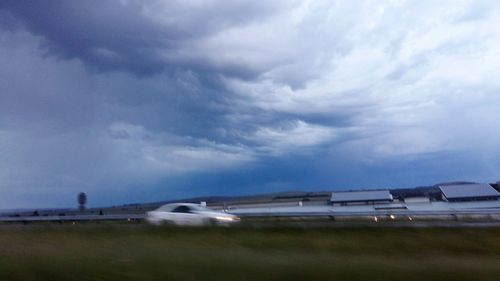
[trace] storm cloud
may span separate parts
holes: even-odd
[[[494,1],[381,1],[56,1],[1,1],[0,7],[0,208],[42,206],[71,206],[78,191],[87,191],[91,206],[167,199],[212,194],[247,194],[295,189],[316,190],[368,187],[406,187],[452,180],[495,181],[500,178],[500,144],[496,133],[500,117],[500,73],[500,5]]]

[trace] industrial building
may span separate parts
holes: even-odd
[[[439,186],[440,191],[441,190],[444,201],[452,202],[471,201],[497,200],[500,198],[500,193],[496,190],[489,184],[481,184],[467,184],[451,185],[447,185]]]
[[[367,205],[379,203],[388,203],[392,202],[393,198],[389,190],[371,190],[367,191],[359,191],[337,192],[332,192],[330,202],[334,205],[346,206],[349,205]]]
[[[407,197],[409,198],[404,198],[404,203],[409,204],[417,204],[430,203],[430,198],[428,197]]]

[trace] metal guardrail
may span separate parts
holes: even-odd
[[[277,211],[257,212],[247,212],[249,213],[235,211],[231,213],[244,218],[259,217],[346,217],[354,217],[395,216],[443,216],[466,215],[500,215],[500,209],[485,209],[479,210],[456,210],[434,211],[419,211],[397,210],[381,210],[361,212],[337,212],[333,211],[307,212],[281,212]],[[0,222],[71,222],[94,221],[137,221],[146,219],[146,214],[119,214],[115,215],[79,215],[57,216],[30,216],[8,217],[0,217]]]
[[[145,215],[129,214],[121,214],[117,215],[79,215],[57,216],[27,216],[5,217],[0,217],[0,222],[56,222],[75,221],[73,222],[82,221],[122,221],[141,220],[145,219]]]
[[[457,210],[435,211],[419,211],[397,210],[383,210],[360,212],[334,212],[336,211],[320,212],[253,212],[249,213],[241,212],[233,212],[233,214],[243,217],[311,217],[315,216],[344,217],[351,216],[351,217],[384,216],[388,216],[392,215],[399,216],[442,216],[465,215],[500,215],[500,209],[493,209],[491,210]]]

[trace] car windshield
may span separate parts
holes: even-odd
[[[194,206],[189,206],[191,207],[193,211],[202,212],[214,212],[214,210],[210,209],[209,208],[197,205],[192,205]]]
[[[171,212],[178,213],[191,213],[192,211],[192,209],[188,206],[185,205],[181,205],[177,207],[172,210]]]

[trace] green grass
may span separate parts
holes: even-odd
[[[247,228],[155,228],[142,225],[128,226],[118,225],[90,226],[76,226],[0,227],[0,280],[170,280],[392,280],[500,280],[500,228],[312,228],[267,228],[263,229]]]

